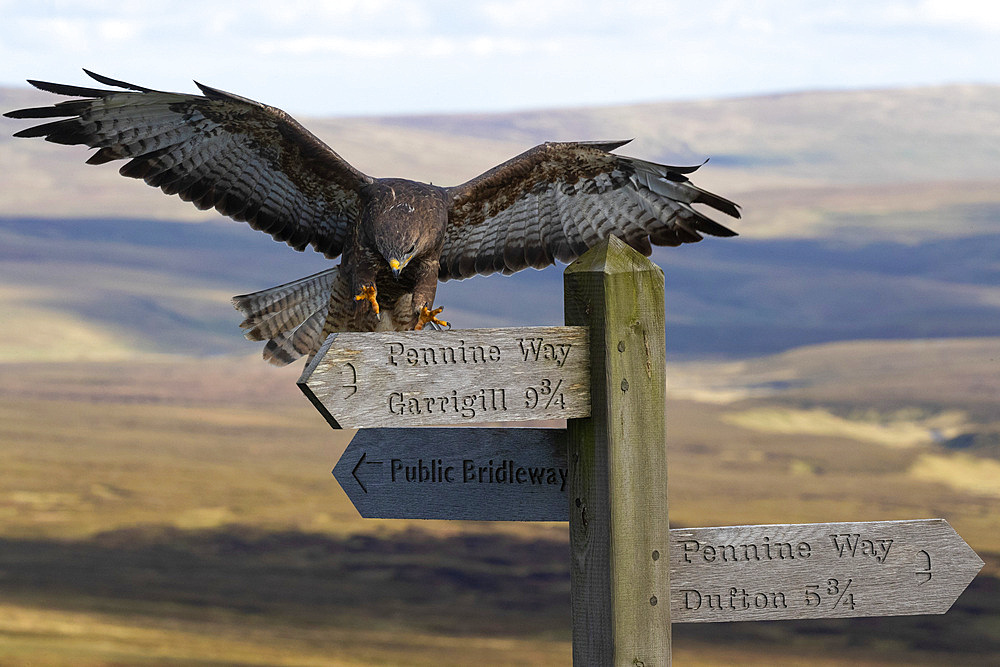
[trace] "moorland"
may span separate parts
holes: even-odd
[[[253,343],[241,340],[228,298],[321,270],[326,263],[120,177],[111,169],[82,166],[84,151],[9,138],[20,125],[2,118],[0,125],[0,445],[0,663],[39,665],[171,665],[566,664],[569,660],[568,544],[565,524],[361,520],[329,472],[353,433],[332,431],[293,385],[300,369],[266,367]],[[458,116],[301,119],[363,171],[458,183],[542,140],[636,137],[625,153],[678,164],[712,160],[696,174],[698,183],[744,204],[739,237],[655,252],[667,279],[668,427],[671,521],[674,526],[946,518],[987,563],[982,573],[945,616],[674,626],[676,664],[995,664],[1000,657],[1000,189],[1000,89],[986,85],[918,89],[828,92],[622,107]],[[460,327],[562,323],[561,266],[545,271],[443,284],[438,299]],[[0,92],[3,109],[47,102],[43,95],[19,89]]]

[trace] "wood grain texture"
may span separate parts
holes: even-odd
[[[670,563],[672,587],[671,605],[673,622],[709,622],[904,615],[945,613],[980,570],[984,563],[944,519],[815,524],[726,526],[714,528],[678,529],[671,531]]]
[[[363,517],[378,518],[527,521],[566,521],[566,491],[568,476],[565,454],[565,430],[536,428],[388,428],[359,430],[332,472]]]
[[[362,333],[341,333],[330,336],[298,380],[298,385],[335,428],[397,427],[421,425],[450,425],[571,418],[590,415],[589,381],[589,359],[586,328],[579,327],[526,327],[518,328]]]
[[[665,389],[664,287],[662,270],[613,236],[569,266],[564,275],[566,323],[590,328],[592,416],[568,421],[567,453],[570,473],[570,526],[574,665],[670,665],[670,625],[669,538],[664,411]]]

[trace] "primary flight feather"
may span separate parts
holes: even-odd
[[[128,159],[119,172],[176,195],[202,209],[213,208],[301,251],[310,246],[332,260],[342,254],[341,265],[297,281],[232,299],[245,318],[241,325],[248,339],[265,341],[264,358],[284,365],[303,355],[313,355],[331,332],[419,329],[430,323],[444,324],[434,303],[437,282],[571,261],[611,234],[648,255],[652,244],[673,246],[701,240],[703,234],[732,237],[735,233],[695,208],[696,203],[739,219],[737,204],[692,185],[686,175],[699,168],[666,166],[610,152],[628,142],[545,142],[459,186],[441,187],[403,179],[374,178],[361,173],[282,110],[197,83],[203,95],[161,92],[85,71],[90,77],[116,91],[29,80],[37,89],[77,98],[47,106],[7,112],[7,117],[58,119],[17,132],[16,137],[42,137],[54,143],[86,145],[97,149],[87,161],[90,165]]]

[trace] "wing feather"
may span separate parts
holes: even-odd
[[[700,204],[737,219],[741,216],[737,204],[692,185],[686,175],[700,167],[673,167],[610,153],[627,142],[565,142],[539,145],[462,185],[448,189],[451,202],[439,277],[444,280],[500,271],[507,274],[529,267],[541,268],[556,261],[568,263],[612,233],[648,256],[652,245],[677,245],[701,240],[703,234],[732,237],[736,233],[693,207]]]
[[[358,220],[360,205],[360,188],[373,180],[361,173],[283,111],[197,83],[203,95],[162,92],[87,72],[94,80],[120,90],[108,90],[29,80],[36,88],[57,94],[86,98],[63,101],[46,107],[16,110],[3,115],[14,118],[60,118],[16,132],[17,137],[42,137],[54,143],[86,145],[98,149],[86,162],[97,165],[116,160],[128,160],[119,171],[124,176],[140,179],[168,194],[174,194],[202,209],[214,208],[300,250],[309,245],[333,259],[342,252],[348,228]]]

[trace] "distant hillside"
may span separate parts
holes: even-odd
[[[845,238],[865,241],[968,236],[995,230],[1000,201],[1000,86],[948,86],[910,89],[804,93],[744,98],[496,114],[299,119],[357,167],[375,176],[401,176],[443,184],[458,184],[535,144],[548,140],[635,138],[621,153],[669,163],[697,164],[710,157],[710,161],[696,176],[697,183],[740,201],[746,214],[740,233],[755,238]],[[27,122],[0,118],[0,210],[7,216],[70,217],[137,217],[182,220],[205,220],[218,218],[117,175],[114,166],[84,167],[85,150],[10,137]],[[0,110],[46,104],[61,98],[29,89],[0,89]]]
[[[230,297],[294,279],[329,266],[317,253],[298,253],[229,221],[197,225],[136,220],[57,220],[10,218],[0,220],[0,359],[101,357],[126,358],[139,353],[251,353],[261,346],[241,339]],[[857,247],[820,240],[775,241],[742,239],[716,240],[674,249],[657,249],[653,258],[665,269],[668,351],[674,357],[740,357],[778,352],[802,345],[857,339],[898,339],[1000,335],[1000,238],[999,234],[907,244],[888,242]],[[446,283],[439,288],[438,302],[457,327],[562,324],[562,267]]]
[[[933,88],[803,94],[521,113],[301,120],[361,170],[376,176],[396,175],[447,184],[461,182],[543,140],[636,138],[620,152],[669,163],[694,164],[712,158],[694,177],[697,183],[741,202],[745,215],[737,239],[711,239],[691,247],[657,250],[653,257],[666,271],[669,351],[674,357],[743,356],[780,352],[797,346],[862,338],[889,339],[1000,335],[1000,86],[952,86]],[[329,265],[315,254],[298,254],[264,236],[119,175],[113,165],[84,166],[87,150],[9,136],[27,123],[0,118],[0,309],[0,359],[49,358],[131,358],[138,354],[178,353],[213,354],[256,350],[258,346],[241,340],[229,297],[294,279]],[[439,302],[458,327],[562,322],[561,268],[441,285]],[[0,89],[1,109],[52,103],[58,97],[27,89]]]

